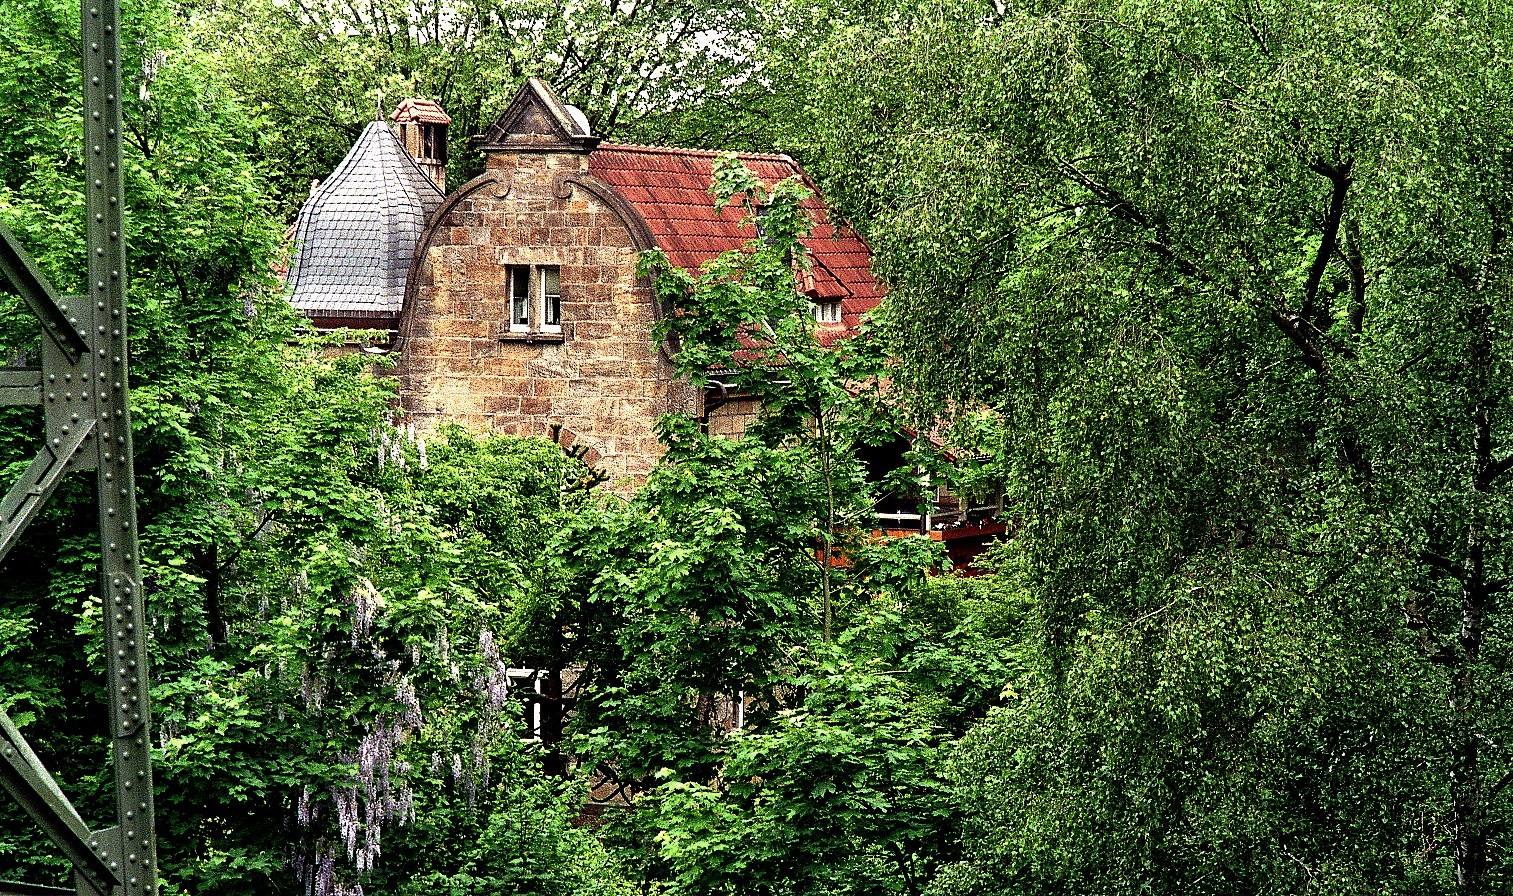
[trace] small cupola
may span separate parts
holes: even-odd
[[[402,101],[391,114],[400,142],[419,167],[425,172],[440,191],[446,192],[446,175],[448,126],[452,121],[437,102],[425,99],[412,98]]]

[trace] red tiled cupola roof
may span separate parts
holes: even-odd
[[[718,212],[710,189],[717,152],[604,143],[588,156],[589,173],[613,188],[638,211],[647,224],[655,243],[673,264],[692,270],[724,251],[743,246],[758,235],[753,226],[740,227],[745,212],[733,204]],[[842,324],[820,327],[821,340],[827,343],[857,328],[863,315],[878,306],[884,290],[870,272],[870,249],[849,226],[833,224],[818,190],[793,160],[783,155],[739,154],[739,158],[760,180],[769,185],[795,175],[815,194],[803,203],[815,225],[803,241],[811,266],[803,278],[800,290],[818,301],[841,301]]]
[[[391,114],[390,118],[396,122],[417,122],[433,124],[451,124],[451,119],[437,102],[428,99],[408,98],[401,102]]]

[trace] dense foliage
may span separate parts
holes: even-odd
[[[987,16],[952,7],[922,8],[900,32],[847,34],[826,54],[825,122],[838,171],[882,171],[851,189],[898,289],[889,316],[901,393],[932,408],[991,409],[999,426],[986,441],[1011,500],[1016,538],[1000,552],[1001,576],[1035,598],[1036,670],[958,755],[972,836],[959,887],[1049,892],[1324,890],[1481,893],[1507,888],[1506,622],[1499,608],[1508,579],[1507,231],[1509,204],[1509,20],[1502,4],[1068,3],[1021,4]]]
[[[130,3],[129,180],[144,566],[151,590],[164,888],[180,893],[919,894],[1230,892],[1498,893],[1509,886],[1508,554],[1508,216],[1513,207],[1513,21],[1500,3],[1090,0],[767,3],[170,4]],[[740,439],[710,438],[691,417],[662,421],[666,459],[633,496],[604,494],[593,471],[552,442],[407,428],[375,354],[334,354],[302,335],[270,276],[288,213],[387,96],[430,94],[454,113],[454,171],[467,166],[464,143],[529,74],[548,77],[608,135],[794,152],[871,242],[893,294],[864,334],[839,350],[823,350],[792,271],[805,265],[800,183],[762,184],[730,160],[716,167],[719,197],[761,220],[764,239],[686,272],[649,253],[642,268],[674,313],[658,331],[695,383],[717,368],[764,400],[765,416]],[[81,478],[0,569],[0,699],[90,814],[104,807],[90,494]],[[83,252],[73,7],[55,0],[0,0],[0,214],[66,292]],[[907,493],[923,468],[966,489],[1002,488],[1010,534],[979,579],[949,575],[930,540],[868,538],[878,489]],[[64,865],[0,803],[0,875],[61,882]],[[930,434],[888,484],[869,476],[861,455],[903,432]],[[32,410],[0,414],[0,458],[13,476],[37,431]],[[555,723],[557,687],[573,702],[562,738],[525,739],[538,708]],[[23,315],[6,305],[0,324],[8,354],[33,346]],[[584,807],[611,789],[635,804]]]

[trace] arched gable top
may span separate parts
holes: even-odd
[[[480,175],[457,190],[434,213],[420,238],[407,274],[404,298],[405,313],[413,307],[419,287],[420,277],[430,249],[436,244],[438,234],[457,225],[452,217],[460,204],[476,197],[506,199],[512,191],[509,171],[494,170]],[[557,177],[552,194],[561,199],[570,198],[574,187],[581,189],[601,202],[618,217],[629,233],[635,251],[640,252],[656,247],[650,227],[635,208],[611,187],[591,175],[583,174],[567,174]]]

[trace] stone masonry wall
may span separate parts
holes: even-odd
[[[699,394],[679,379],[650,338],[655,318],[651,289],[635,275],[637,252],[630,230],[609,205],[582,187],[561,184],[562,176],[586,173],[586,154],[575,152],[492,152],[486,173],[460,189],[437,214],[412,281],[400,327],[401,406],[423,429],[454,421],[476,431],[494,430],[525,436],[547,436],[551,424],[560,424],[573,444],[587,445],[589,455],[623,491],[642,481],[662,453],[652,429],[655,419],[666,412],[697,412]],[[558,265],[561,269],[562,335],[560,343],[523,341],[510,331],[506,264]]]
[[[754,422],[760,411],[760,401],[750,396],[731,396],[728,401],[709,410],[707,430],[710,435],[734,439],[739,438],[744,435],[749,425]]]

